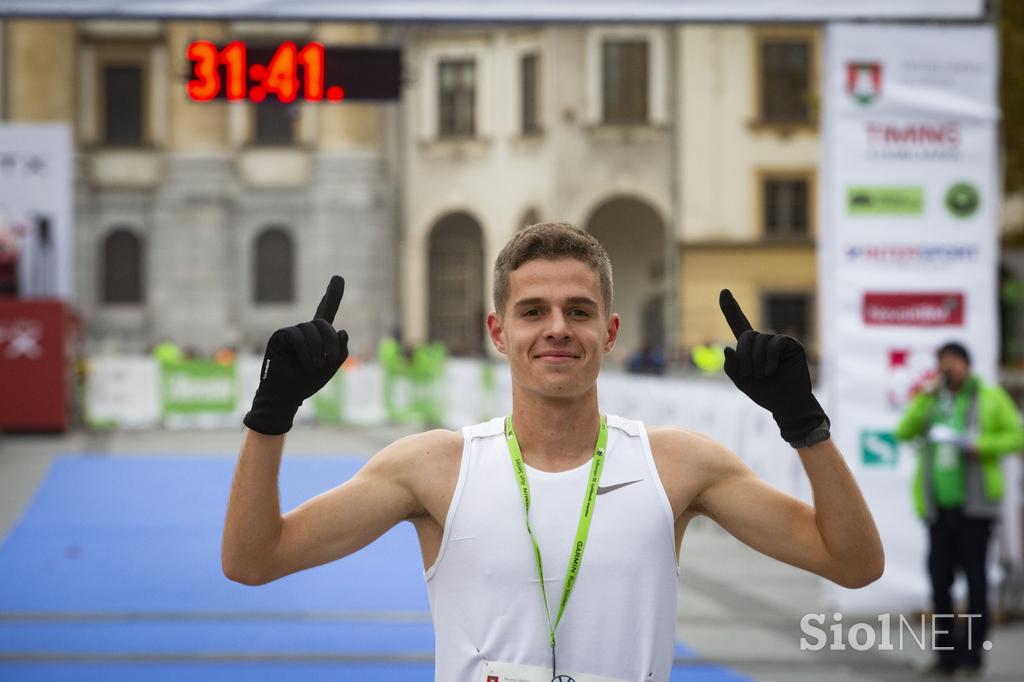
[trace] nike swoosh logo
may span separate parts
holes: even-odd
[[[639,479],[635,480],[606,486],[599,486],[597,490],[597,495],[601,495],[636,483],[640,482],[644,479]]]

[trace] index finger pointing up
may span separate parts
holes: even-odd
[[[742,311],[738,303],[728,289],[723,289],[720,294],[720,306],[728,324],[736,338],[738,339],[743,332],[753,329],[750,323]]]
[[[337,312],[344,292],[344,279],[340,276],[335,275],[331,279],[328,285],[326,292],[318,306],[314,319],[323,319],[333,324]]]

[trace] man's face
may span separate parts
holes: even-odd
[[[496,348],[509,358],[513,382],[523,389],[547,397],[570,397],[582,395],[593,388],[605,353],[612,349],[619,327],[619,315],[605,316],[598,275],[587,264],[575,259],[565,258],[556,260],[537,259],[525,263],[509,275],[510,294],[504,315],[489,313],[487,321],[490,337]]]
[[[943,353],[939,358],[939,370],[947,386],[956,389],[960,387],[969,375],[970,369],[969,364],[961,357],[953,353]]]

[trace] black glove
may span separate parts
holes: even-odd
[[[756,403],[770,412],[778,425],[783,438],[795,448],[805,447],[829,439],[829,420],[813,394],[804,348],[797,340],[785,335],[755,332],[730,291],[726,289],[720,293],[720,307],[737,341],[737,349],[726,348],[724,370],[735,385]]]
[[[261,380],[250,410],[243,419],[244,423],[249,429],[267,435],[280,435],[290,430],[296,412],[303,401],[313,395],[330,380],[348,356],[348,333],[344,330],[336,331],[332,325],[344,292],[344,279],[339,276],[333,276],[312,321],[277,330],[269,339],[261,369]]]

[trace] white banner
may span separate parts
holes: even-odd
[[[12,231],[20,251],[19,276],[19,296],[59,298],[69,301],[73,298],[73,276],[72,139],[68,124],[17,124],[0,124],[0,231]]]
[[[928,605],[924,528],[913,512],[911,482],[916,464],[913,448],[896,444],[892,433],[916,387],[935,367],[935,350],[950,339],[964,343],[972,352],[973,368],[990,382],[996,379],[997,312],[996,308],[997,216],[1000,198],[997,176],[997,40],[992,26],[833,25],[828,28],[823,93],[824,109],[820,195],[819,274],[826,390],[834,426],[833,435],[861,484],[882,534],[887,554],[886,576],[864,591],[831,590],[838,609],[855,611],[910,610]]]
[[[159,382],[159,365],[151,357],[139,356],[127,356],[107,357],[90,357],[86,361],[86,377],[83,404],[87,424],[93,427],[124,428],[149,428],[159,424],[161,413]]]
[[[778,429],[768,412],[753,403],[724,378],[665,378],[606,371],[598,378],[601,411],[639,419],[651,426],[679,426],[711,435],[738,454],[759,476],[785,491],[811,502],[809,483],[796,454],[778,435]],[[95,427],[143,428],[164,426],[198,428],[239,427],[257,389],[261,356],[239,356],[236,367],[238,397],[234,414],[197,415],[188,421],[167,424],[161,400],[159,363],[150,356],[101,357],[89,358],[84,400],[88,423]],[[444,427],[454,429],[510,413],[512,388],[508,366],[502,363],[486,363],[478,360],[448,359],[440,386]],[[343,423],[350,425],[378,425],[388,423],[383,394],[384,372],[378,363],[362,363],[343,371],[342,387]],[[296,424],[315,422],[314,400],[306,400],[296,418]]]

